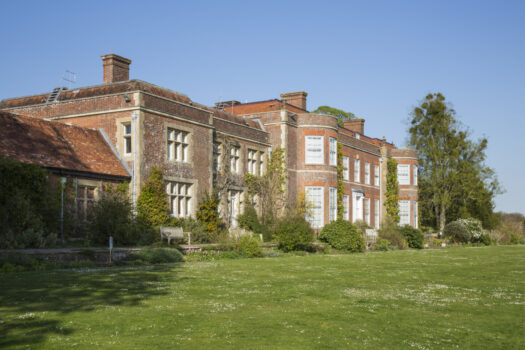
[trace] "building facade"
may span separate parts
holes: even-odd
[[[103,85],[71,89],[58,88],[49,93],[0,101],[0,109],[18,115],[103,131],[131,174],[130,189],[132,200],[136,200],[153,167],[161,167],[166,183],[170,214],[175,217],[195,216],[199,202],[206,193],[218,192],[221,200],[221,216],[235,227],[237,215],[241,213],[246,189],[245,174],[262,175],[272,148],[281,147],[285,149],[287,174],[286,195],[289,203],[294,203],[300,194],[304,194],[313,207],[308,219],[314,228],[320,228],[337,217],[337,143],[342,145],[344,172],[344,218],[351,221],[362,220],[371,226],[378,227],[385,214],[383,202],[386,180],[386,161],[390,156],[399,163],[401,222],[417,227],[417,155],[414,151],[397,149],[386,141],[364,136],[364,119],[349,120],[340,125],[334,116],[310,113],[306,109],[306,92],[285,93],[278,99],[247,103],[235,101],[220,102],[213,108],[199,104],[182,94],[139,80],[129,80],[130,60],[114,54],[103,55]]]

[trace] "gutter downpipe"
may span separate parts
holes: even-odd
[[[137,150],[137,112],[135,111],[133,112],[132,113],[132,118],[133,138],[134,136],[133,145],[133,158],[132,181],[132,204],[134,212],[136,213],[136,208],[137,200],[136,196],[137,190],[136,170],[137,156],[136,154]]]

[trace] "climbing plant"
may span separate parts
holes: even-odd
[[[344,212],[344,202],[343,204],[344,190],[343,177],[345,169],[343,165],[343,161],[342,144],[338,142],[337,145],[337,220],[343,220]]]
[[[247,201],[253,203],[255,197],[260,205],[262,215],[261,221],[263,225],[273,223],[276,219],[280,217],[285,204],[285,188],[286,178],[285,155],[285,149],[277,146],[272,152],[267,162],[266,171],[262,176],[255,176],[250,174],[246,174],[245,178],[247,189]]]
[[[396,223],[398,223],[400,219],[399,214],[398,200],[399,194],[399,189],[397,175],[397,163],[393,158],[389,158],[387,162],[387,175],[385,200],[385,204],[387,215]]]
[[[153,167],[150,176],[142,188],[142,189],[137,201],[137,212],[139,216],[147,221],[150,225],[157,226],[165,224],[169,220],[167,200],[162,172],[161,168]]]

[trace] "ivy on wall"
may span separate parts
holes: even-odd
[[[150,176],[142,188],[142,189],[137,201],[137,211],[139,216],[146,220],[146,222],[153,226],[157,226],[165,224],[169,219],[167,201],[167,197],[161,168],[153,167]]]
[[[388,218],[389,216],[394,222],[398,223],[400,219],[399,214],[398,200],[399,194],[399,189],[397,175],[397,163],[393,158],[389,158],[387,162],[387,179],[386,184],[385,205]]]
[[[343,161],[342,144],[338,142],[337,145],[337,220],[343,220],[344,212],[344,202],[343,204],[344,190],[343,177],[345,169],[343,165]]]

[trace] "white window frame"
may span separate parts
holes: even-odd
[[[167,127],[167,158],[169,161],[184,162],[188,162],[189,154],[189,132],[170,127]]]
[[[370,225],[371,214],[370,209],[370,202],[371,202],[369,197],[365,197],[364,202],[364,214],[365,220],[364,220],[367,225]]]
[[[337,188],[335,187],[330,187],[329,190],[329,222],[336,221],[337,219]]]
[[[399,224],[400,226],[409,225],[410,225],[410,201],[408,200],[399,200],[398,203],[399,211],[399,215],[400,219]]]
[[[413,185],[416,186],[418,185],[418,167],[417,165],[413,165]]]
[[[257,175],[257,171],[258,165],[257,167],[258,157],[258,153],[256,150],[248,149],[247,154],[247,163],[248,173],[253,175]]]
[[[374,186],[380,186],[379,166],[380,165],[374,165]]]
[[[264,152],[260,151],[259,152],[258,158],[259,160],[259,176],[263,176],[264,174]]]
[[[358,220],[363,220],[363,202],[364,194],[361,192],[357,191],[353,191],[352,194],[352,222],[356,222]]]
[[[343,219],[349,221],[349,204],[350,196],[346,194],[343,194]]]
[[[347,156],[343,156],[343,179],[347,181],[349,181],[349,157]]]
[[[380,225],[380,208],[379,199],[374,199],[374,219],[375,217],[374,223],[375,228],[377,228],[378,229]]]
[[[414,201],[413,203],[414,207],[414,224],[414,228],[418,229],[418,201]]]
[[[354,162],[354,182],[360,183],[360,164],[361,160],[358,158],[356,158]]]
[[[305,135],[305,164],[324,164],[324,136],[310,135]]]
[[[239,173],[240,171],[239,167],[240,159],[240,147],[238,146],[232,146],[230,150],[230,171],[233,173]]]
[[[336,166],[337,166],[337,141],[335,138],[331,137],[329,137],[329,165]]]
[[[365,175],[364,173],[365,179],[365,184],[370,185],[370,164],[369,162],[365,162]]]
[[[192,200],[193,184],[188,182],[174,181],[166,181],[166,191],[168,198],[168,204],[169,212],[170,216],[174,217],[178,217],[182,218],[191,216],[193,212],[192,205]]]
[[[122,123],[123,147],[123,152],[125,156],[129,156],[131,155],[133,151],[132,136],[132,126],[131,122],[125,122],[127,123]],[[129,148],[129,153],[128,151]]]
[[[310,207],[310,213],[306,216],[306,220],[310,223],[313,228],[322,228],[324,225],[324,188],[319,186],[305,186],[305,192],[306,200]]]
[[[407,164],[398,164],[397,169],[398,184],[401,185],[410,185],[410,166]]]

